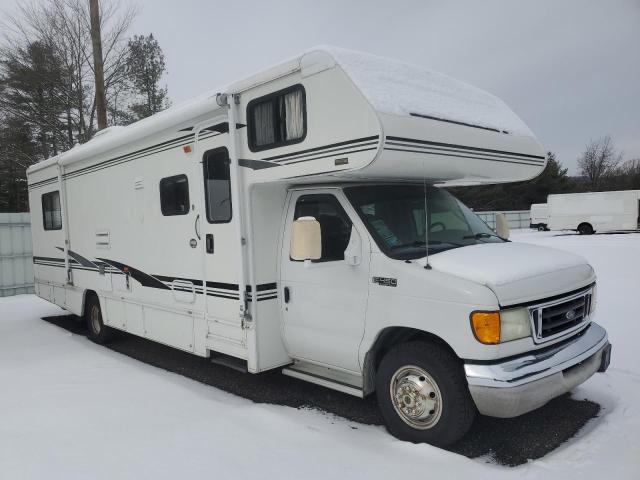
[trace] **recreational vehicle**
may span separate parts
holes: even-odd
[[[534,228],[540,231],[548,230],[548,206],[545,202],[545,204],[532,204],[530,208],[530,228]]]
[[[605,330],[592,320],[596,303],[596,277],[593,269],[581,256],[500,238],[442,186],[524,181],[538,175],[546,165],[545,151],[521,120],[498,98],[449,77],[396,61],[334,48],[316,48],[256,75],[126,127],[107,130],[88,142],[28,169],[37,295],[85,318],[91,340],[105,343],[116,329],[205,357],[235,359],[251,374],[279,368],[284,374],[360,397],[375,394],[389,431],[400,439],[443,445],[456,441],[467,431],[476,413],[509,418],[537,408],[608,367],[610,347]]]
[[[592,234],[597,232],[640,229],[640,190],[594,192],[548,195],[549,215],[549,229],[554,230],[573,230],[583,234]]]

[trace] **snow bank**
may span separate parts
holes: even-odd
[[[398,115],[418,114],[500,130],[519,135],[534,136],[524,123],[503,101],[491,94],[478,88],[437,72],[396,60],[359,52],[332,47],[318,47],[331,54],[359,88],[375,109],[381,112]]]

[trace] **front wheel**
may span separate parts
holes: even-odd
[[[378,403],[388,431],[397,438],[416,443],[429,443],[436,446],[445,446],[456,442],[468,431],[475,417],[476,409],[470,395],[466,381],[458,359],[442,347],[436,344],[416,341],[398,345],[387,353],[380,364],[377,374],[376,383]]]

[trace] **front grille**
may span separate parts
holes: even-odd
[[[535,343],[542,343],[571,333],[579,329],[588,322],[592,309],[593,288],[589,289],[570,296],[541,304],[535,305],[529,307],[533,330]]]

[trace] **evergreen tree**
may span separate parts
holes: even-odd
[[[130,108],[136,119],[141,119],[154,114],[168,107],[167,87],[160,87],[160,80],[166,71],[164,55],[158,42],[151,34],[147,36],[142,35],[136,36],[129,40],[128,46],[129,50],[128,55],[127,72],[134,90],[138,97],[138,101],[131,104]]]

